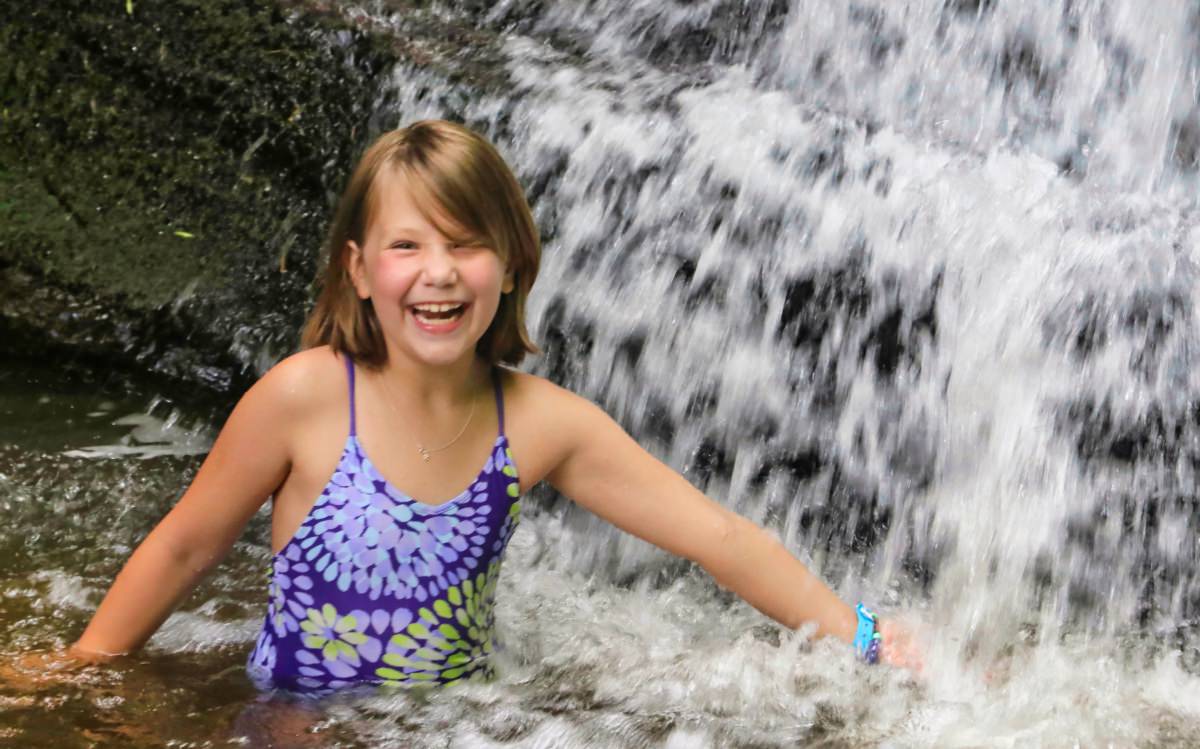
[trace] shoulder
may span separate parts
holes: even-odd
[[[506,419],[510,432],[516,431],[546,448],[568,448],[578,439],[611,421],[602,409],[587,399],[536,375],[502,369],[505,399]]]
[[[282,360],[269,370],[243,397],[241,404],[268,411],[276,411],[281,414],[300,415],[327,407],[338,407],[344,405],[347,389],[347,379],[344,359],[325,345],[296,353]]]
[[[499,365],[497,370],[503,384],[505,396],[509,398],[544,397],[557,397],[559,393],[570,394],[570,391],[556,385],[545,378]]]
[[[504,395],[505,429],[514,460],[519,469],[523,490],[527,490],[532,486],[548,476],[574,452],[589,421],[588,415],[593,412],[603,417],[603,412],[585,399],[541,377],[500,367]]]
[[[336,382],[346,385],[346,368],[343,355],[337,353],[327,346],[321,346],[298,352],[287,357],[276,364],[261,378],[260,383],[269,388],[292,392],[302,392],[310,390],[324,390]]]
[[[252,485],[259,475],[268,477],[268,492],[286,477],[286,467],[294,463],[298,447],[335,431],[334,418],[345,424],[346,379],[343,361],[327,348],[310,350],[288,357],[271,368],[241,397],[226,420],[205,464],[210,475],[218,467],[217,474],[242,477]]]
[[[587,410],[596,408],[591,402],[567,389],[561,387],[542,377],[505,368],[500,368],[504,394],[507,408],[515,413],[537,417],[541,419],[572,415],[580,409]]]

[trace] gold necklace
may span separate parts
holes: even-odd
[[[452,439],[441,446],[430,448],[425,447],[420,441],[415,440],[417,450],[425,463],[430,462],[432,454],[445,450],[457,442],[465,432],[473,418],[478,398],[473,397],[469,414],[462,427]],[[387,401],[389,408],[401,423],[405,422],[396,410],[393,403],[394,397],[384,377],[380,376],[380,381],[388,396]]]

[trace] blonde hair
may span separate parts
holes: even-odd
[[[514,281],[513,290],[503,295],[493,321],[477,345],[477,352],[491,363],[518,364],[527,353],[538,353],[525,328],[525,303],[538,271],[541,244],[525,195],[504,160],[486,139],[462,125],[440,120],[424,120],[382,135],[370,146],[359,161],[338,204],[326,243],[328,263],[319,296],[302,332],[302,348],[326,345],[367,366],[380,366],[387,361],[387,350],[371,301],[358,298],[347,267],[348,242],[362,243],[374,211],[376,177],[384,167],[394,168],[404,179],[422,213],[438,230],[452,240],[483,244],[497,253]]]

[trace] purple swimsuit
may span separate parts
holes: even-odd
[[[295,534],[272,560],[267,617],[248,662],[249,675],[260,686],[318,695],[361,684],[390,685],[445,684],[491,672],[489,657],[493,650],[493,601],[502,555],[519,517],[518,479],[504,432],[503,399],[498,375],[493,377],[500,432],[485,465],[466,490],[446,503],[434,506],[415,501],[385,480],[364,453],[356,435],[354,365],[347,356],[351,428],[336,470]]]

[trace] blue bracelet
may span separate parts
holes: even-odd
[[[862,603],[856,605],[857,627],[853,644],[856,654],[869,664],[877,664],[879,657],[879,652],[882,636],[876,629],[877,617],[869,608]]]

